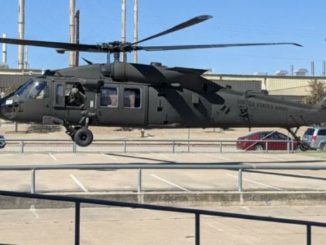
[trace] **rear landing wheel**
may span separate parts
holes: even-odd
[[[264,146],[260,144],[258,144],[253,148],[257,151],[263,151],[264,150]]]
[[[88,129],[84,127],[83,127],[79,129],[74,133],[73,138],[74,142],[79,146],[85,147],[91,144],[93,140],[93,136],[92,132]]]
[[[322,151],[326,151],[326,144],[322,144],[320,147],[321,152]]]

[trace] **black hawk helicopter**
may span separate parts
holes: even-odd
[[[66,129],[67,134],[80,146],[87,146],[93,142],[93,135],[88,126],[120,126],[150,128],[177,127],[219,127],[223,128],[234,127],[284,127],[294,136],[300,126],[326,121],[326,104],[324,100],[318,105],[312,106],[293,103],[277,99],[272,96],[254,93],[247,91],[242,93],[221,86],[201,76],[206,70],[178,67],[169,68],[156,63],[148,65],[119,62],[120,53],[129,52],[137,50],[152,51],[180,50],[191,49],[236,47],[243,46],[284,45],[291,45],[302,46],[295,43],[249,43],[227,44],[161,46],[139,46],[140,43],[174,32],[209,19],[212,16],[204,15],[193,18],[164,31],[133,43],[124,43],[117,41],[95,45],[0,38],[1,43],[47,47],[54,48],[61,52],[70,51],[93,52],[105,53],[114,55],[114,63],[92,64],[76,67],[50,71],[46,71],[43,75],[29,80],[12,93],[0,100],[1,109],[0,117],[19,122],[31,122],[63,125]]]

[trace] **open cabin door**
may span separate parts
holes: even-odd
[[[69,121],[71,123],[78,123],[82,116],[81,113],[85,108],[85,104],[87,100],[86,95],[84,89],[77,79],[67,79],[63,80],[59,80],[53,81],[52,91],[52,99],[53,115],[58,118]]]

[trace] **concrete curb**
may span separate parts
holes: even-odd
[[[131,193],[71,193],[57,194],[61,196],[71,196],[87,198],[122,201],[137,203],[145,203],[175,206],[197,206],[207,204],[219,206],[238,206],[242,205],[255,206],[300,205],[326,205],[326,192],[247,192],[243,193],[235,192],[199,192],[189,193],[167,192],[159,192],[157,193],[147,193],[143,194]],[[64,202],[57,202],[42,200],[37,200],[25,198],[16,198],[0,196],[0,209],[27,209],[32,207],[40,209],[59,208],[64,208],[73,207],[74,203]]]

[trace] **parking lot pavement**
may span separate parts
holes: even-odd
[[[199,153],[169,154],[156,153],[130,154],[109,154],[69,153],[61,154],[51,153],[47,154],[1,154],[0,165],[57,164],[99,163],[104,164],[108,163],[121,164],[148,163],[216,163],[227,164],[236,163],[240,164],[289,163],[299,163],[305,165],[316,164],[325,164],[324,160],[313,156],[300,154],[268,154],[264,153],[254,154],[238,154],[234,153],[224,154]],[[138,174],[137,170],[104,170],[100,171],[90,170],[42,170],[36,172],[36,191],[41,192],[101,192],[126,191],[133,192],[137,191]],[[176,191],[183,192],[206,191],[238,191],[238,172],[230,170],[149,170],[142,170],[142,191]],[[293,170],[275,170],[271,171],[253,171],[243,173],[243,188],[247,191],[284,191],[288,190],[295,191],[326,191],[325,179],[325,171]],[[31,171],[0,171],[0,189],[6,190],[25,191],[31,191]]]
[[[305,162],[309,163],[318,161],[319,162],[326,162],[326,159],[320,158],[319,155],[298,153],[2,153],[0,156],[0,164],[6,164],[10,165],[15,164],[21,165],[28,164],[57,164],[90,163],[164,163],[168,162],[183,163],[230,163],[234,162],[239,163],[288,163],[286,162],[299,163]]]
[[[172,244],[194,244],[195,235],[194,228],[194,219],[193,215],[123,208],[83,208],[81,211],[81,244],[129,244],[150,245],[155,244],[159,245]],[[41,210],[33,208],[21,210],[0,210],[0,241],[4,244],[72,244],[74,240],[74,209],[61,209]],[[211,245],[219,244],[236,245],[267,244],[271,245],[288,244],[306,244],[306,228],[302,226],[235,219],[203,216],[201,220],[201,243]],[[296,219],[312,220],[326,222],[326,212],[324,206],[297,206],[293,207],[283,206],[270,206],[260,207],[252,206],[224,207],[203,206],[199,208],[221,211]],[[312,227],[312,238],[313,244],[326,244],[325,228],[318,228]]]

